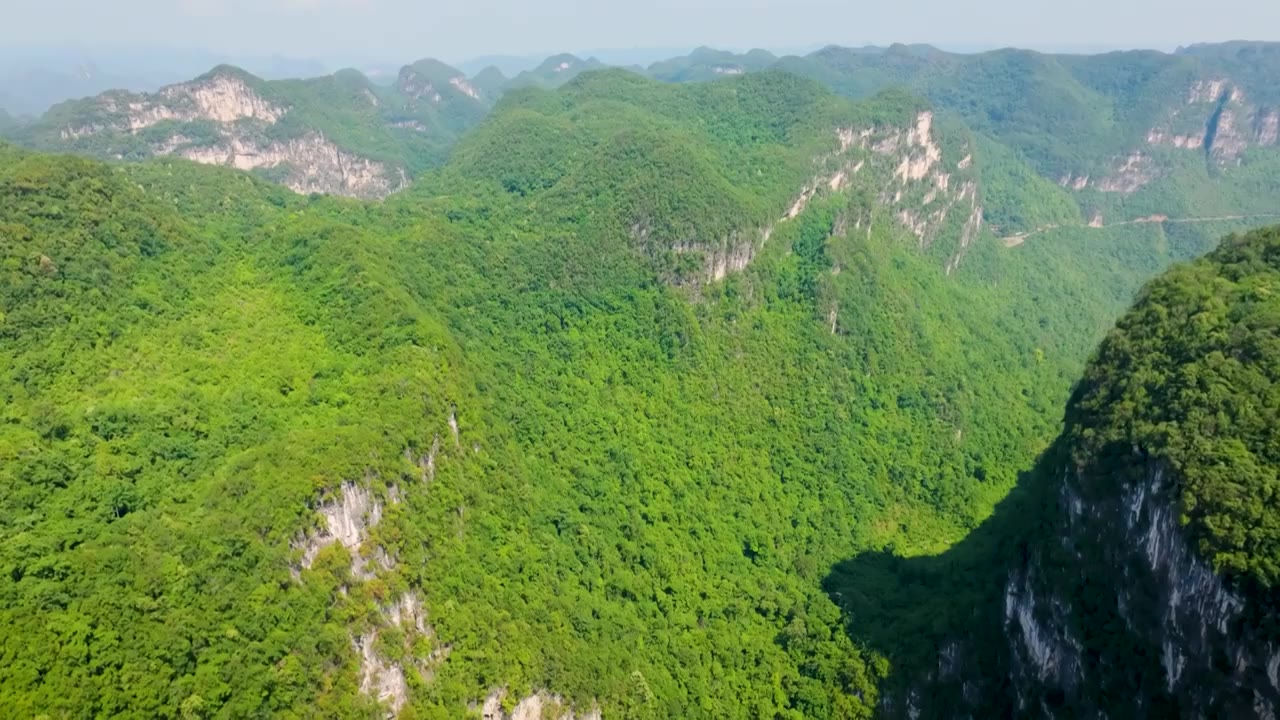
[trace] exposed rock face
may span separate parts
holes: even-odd
[[[1069,188],[1078,191],[1085,189],[1089,184],[1091,178],[1089,174],[1077,175],[1073,173],[1069,173],[1059,178],[1059,185],[1065,188]]]
[[[1266,146],[1276,145],[1280,137],[1280,111],[1276,110],[1260,111],[1255,118],[1255,134],[1258,145]]]
[[[950,228],[955,230],[955,247],[946,261],[946,272],[954,272],[965,252],[982,230],[984,219],[977,183],[971,172],[973,154],[967,154],[953,168],[944,166],[942,149],[934,132],[934,113],[925,111],[918,113],[908,127],[845,127],[834,130],[838,146],[833,153],[814,159],[820,170],[801,187],[777,222],[784,223],[798,218],[815,199],[844,191],[863,173],[874,170],[876,179],[883,178],[879,200],[901,224],[916,236],[920,249],[927,249]],[[713,283],[745,268],[771,238],[774,225],[756,229],[739,231],[713,242],[700,240],[674,242],[670,248],[677,253],[701,252],[704,259],[700,280]],[[642,223],[630,229],[635,240],[648,241],[649,231]],[[840,227],[861,226],[865,219],[845,219],[839,223]]]
[[[428,128],[422,122],[414,120],[403,120],[399,121],[391,122],[391,126],[396,128],[409,129],[418,132],[427,132]]]
[[[430,449],[425,453],[416,456],[412,448],[405,448],[405,458],[409,463],[418,467],[421,474],[421,478],[424,483],[430,483],[435,477],[437,458],[440,452],[440,438],[437,434],[433,439]]]
[[[539,691],[520,700],[508,715],[502,708],[507,695],[506,689],[499,689],[490,694],[484,701],[480,708],[482,720],[601,720],[602,716],[597,707],[580,713],[575,711],[568,702],[559,696],[550,694],[545,691]]]
[[[422,76],[410,66],[402,68],[397,80],[397,89],[403,94],[415,100],[427,100],[439,103],[443,98],[438,91],[428,79]]]
[[[361,670],[360,691],[375,698],[389,709],[389,718],[398,714],[408,698],[408,687],[403,670],[398,664],[385,662],[374,649],[378,633],[370,632],[353,641],[353,645],[361,660]]]
[[[1280,142],[1280,110],[1252,105],[1246,93],[1228,78],[1213,78],[1194,82],[1187,90],[1185,96],[1167,110],[1164,117],[1146,131],[1143,145],[1113,159],[1110,169],[1093,177],[1088,173],[1066,173],[1058,181],[1062,187],[1078,191],[1091,187],[1101,192],[1127,194],[1136,192],[1166,172],[1167,160],[1156,151],[1165,149],[1200,153],[1210,162],[1221,167],[1240,163],[1245,152],[1251,148],[1273,146]]]
[[[289,139],[270,139],[265,130],[280,121],[290,110],[262,95],[244,75],[228,70],[191,82],[168,86],[149,96],[116,91],[99,97],[93,122],[69,125],[58,133],[63,142],[77,142],[103,135],[138,135],[166,122],[179,124],[172,134],[148,141],[150,153],[158,156],[175,155],[204,164],[221,165],[246,170],[283,169],[283,184],[298,193],[336,194],[369,199],[383,197],[404,187],[409,181],[402,169],[365,158],[342,148],[319,132],[309,131]],[[212,123],[216,129],[215,139],[182,129],[181,123]],[[377,106],[377,97],[367,93],[371,102]]]
[[[1280,703],[1280,646],[1270,639],[1244,599],[1226,584],[1193,549],[1178,521],[1175,480],[1163,465],[1151,463],[1144,477],[1118,488],[1106,486],[1111,479],[1086,480],[1074,469],[1066,471],[1055,516],[1044,525],[1056,532],[1037,545],[1011,570],[1004,592],[1004,616],[998,668],[979,668],[977,648],[994,638],[970,638],[942,649],[938,665],[953,670],[934,673],[906,698],[888,705],[889,714],[931,717],[983,717],[994,711],[1021,717],[1069,718],[1082,717],[1275,717]],[[993,708],[988,704],[1002,693],[1012,694],[1012,707]],[[930,705],[927,698],[947,697],[946,707]],[[948,684],[954,688],[944,694],[931,691]],[[955,706],[956,697],[966,698],[967,706]],[[1081,577],[1079,568],[1090,568],[1088,577]]]
[[[353,634],[350,642],[359,660],[360,691],[383,703],[389,718],[396,716],[408,699],[407,669],[415,669],[425,682],[430,680],[451,649],[447,646],[437,646],[428,656],[415,658],[408,652],[418,637],[434,638],[436,632],[428,622],[426,608],[417,592],[409,590],[388,605],[380,607],[382,623]],[[294,543],[295,548],[303,550],[301,568],[310,568],[323,548],[338,542],[352,554],[351,578],[360,583],[375,578],[379,570],[390,570],[397,561],[379,546],[368,560],[362,555],[371,530],[382,520],[383,506],[366,487],[351,482],[341,485],[339,496],[319,507],[318,512],[324,519],[324,529]],[[404,639],[407,660],[402,662],[389,659],[379,652],[377,643],[382,629],[397,628]],[[387,492],[393,505],[401,500],[400,488],[393,486]],[[302,579],[296,568],[295,578]]]
[[[676,253],[692,252],[702,252],[705,258],[703,276],[706,282],[715,282],[723,279],[729,275],[745,269],[771,236],[773,228],[768,227],[755,231],[746,231],[733,233],[714,245],[695,243],[676,243],[672,248]]]
[[[336,542],[346,548],[352,555],[352,576],[361,579],[367,579],[373,576],[362,553],[362,548],[368,537],[368,530],[381,521],[383,506],[367,488],[352,482],[342,483],[338,497],[320,506],[317,511],[324,518],[325,526],[318,532],[295,543],[295,547],[303,549],[302,567],[310,569],[322,549]],[[374,553],[374,560],[385,568],[391,566],[393,561],[379,548]]]
[[[1140,152],[1134,152],[1119,161],[1113,173],[1096,184],[1099,191],[1110,193],[1131,194],[1150,182],[1156,177],[1156,172],[1150,157]]]
[[[135,133],[164,121],[188,122],[202,120],[225,124],[247,119],[273,125],[285,114],[285,109],[266,100],[241,77],[227,73],[220,73],[208,78],[166,87],[152,95],[136,95],[125,92],[106,93],[97,100],[97,106],[112,117],[112,121],[69,126],[61,131],[63,140],[76,139],[112,130]]]
[[[1165,121],[1150,129],[1146,138],[1149,145],[1205,151],[1211,159],[1220,164],[1237,162],[1244,151],[1251,147],[1276,145],[1280,127],[1280,113],[1273,109],[1251,105],[1245,92],[1232,81],[1224,78],[1196,81],[1188,91],[1185,105],[1171,109]]]
[[[1215,102],[1219,100],[1230,86],[1226,79],[1197,80],[1189,89],[1186,104],[1190,105]]]
[[[481,95],[480,91],[470,84],[465,77],[459,77],[451,78],[449,82],[455,88],[467,96],[477,100],[481,99]]]
[[[424,683],[430,683],[452,650],[452,646],[438,641],[420,590],[410,589],[377,604],[377,614],[350,628],[350,642],[359,664],[360,691],[382,703],[388,719],[396,717],[407,702],[413,672]],[[295,582],[306,582],[302,570],[312,568],[322,550],[337,543],[347,549],[351,556],[350,576],[343,580],[354,586],[376,580],[387,581],[387,572],[397,568],[400,559],[370,540],[371,531],[382,522],[386,507],[381,497],[370,489],[379,476],[368,470],[362,482],[345,482],[316,508],[322,526],[299,537],[293,543],[294,549],[302,551],[300,561],[293,571]],[[429,448],[421,453],[410,446],[404,450],[405,470],[418,469],[426,485],[434,478],[438,463],[446,462],[439,434],[433,435]],[[393,506],[400,504],[409,493],[419,491],[416,482],[406,486],[386,484],[385,503]],[[403,653],[388,654],[382,650],[389,630],[403,641]],[[458,432],[455,407],[450,407],[448,422],[452,432]],[[559,698],[542,693],[536,702],[548,703]],[[345,597],[350,589],[344,585],[338,592]]]
[[[1147,138],[1148,144],[1157,145],[1171,145],[1180,149],[1196,149],[1203,147],[1204,137],[1203,133],[1180,135],[1174,134],[1153,127],[1149,132]]]
[[[387,710],[386,718],[396,717],[407,701],[409,692],[405,664],[386,658],[378,652],[379,629],[372,629],[352,639],[352,645],[360,659],[360,691],[378,700]],[[434,638],[434,629],[427,623],[426,612],[417,593],[410,591],[390,605],[380,609],[387,627],[395,627],[403,634],[406,653],[417,637]],[[416,668],[424,681],[430,681],[436,668],[448,654],[449,648],[441,647],[432,652],[429,657],[411,662],[410,668]]]
[[[227,123],[242,119],[253,119],[270,124],[274,123],[284,114],[285,110],[262,98],[241,78],[220,74],[206,80],[171,86],[160,90],[161,97],[172,102],[189,101],[194,108],[193,118],[201,118],[223,123]]]
[[[896,166],[892,176],[898,185],[891,197],[886,190],[880,200],[892,206],[899,221],[916,236],[921,250],[931,246],[948,226],[948,218],[962,216],[956,246],[945,263],[948,275],[957,269],[965,252],[979,235],[983,226],[984,212],[979,200],[977,181],[963,173],[972,166],[972,153],[966,153],[953,169],[943,166],[941,148],[933,130],[933,113],[926,111],[918,114],[912,127],[905,133],[889,133],[877,138],[875,132],[864,138],[875,154],[896,159]],[[842,146],[855,133],[845,132],[841,139]],[[865,135],[865,130],[857,133],[860,138]]]
[[[231,134],[215,145],[188,145],[184,147],[174,138],[152,148],[158,155],[177,154],[184,158],[205,164],[221,165],[244,170],[263,168],[288,168],[283,184],[301,194],[335,194],[368,199],[384,197],[405,187],[409,181],[404,171],[346,152],[317,132],[310,132],[298,138],[264,144],[257,140]]]

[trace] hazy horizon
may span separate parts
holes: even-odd
[[[139,61],[167,54],[192,58],[207,57],[212,62],[234,59],[324,64],[327,73],[348,67],[357,68],[407,64],[430,57],[457,66],[474,65],[490,61],[519,61],[534,65],[554,55],[567,53],[583,58],[593,57],[612,64],[647,64],[685,55],[701,47],[738,53],[764,49],[780,57],[791,55],[806,55],[828,46],[855,47],[888,47],[896,44],[932,46],[944,51],[958,53],[978,53],[1007,48],[1023,49],[1047,53],[1085,54],[1135,50],[1152,50],[1170,53],[1193,42],[1164,46],[1142,45],[1109,45],[1066,43],[1053,45],[1017,44],[971,44],[936,42],[925,40],[896,40],[884,42],[819,42],[796,46],[734,45],[703,43],[697,45],[597,47],[551,47],[525,52],[481,52],[459,55],[432,54],[426,47],[420,52],[359,56],[219,50],[214,48],[155,45],[118,45],[83,43],[61,44],[10,44],[0,50],[0,63],[17,58],[26,60],[43,58],[74,59],[78,56],[86,60],[134,59]],[[1250,38],[1232,38],[1228,40],[1202,42],[1269,42]]]
[[[702,45],[739,50],[754,48],[791,52],[833,44],[847,46],[925,43],[962,52],[1007,47],[1074,52],[1137,48],[1167,50],[1194,43],[1258,38],[1257,28],[1280,28],[1280,4],[1245,0],[1222,0],[1211,15],[1189,0],[1088,0],[1048,7],[1008,0],[982,0],[962,6],[943,0],[914,0],[891,7],[826,0],[706,0],[690,3],[660,0],[643,5],[577,0],[544,0],[534,6],[509,0],[480,0],[449,7],[424,7],[409,0],[119,0],[105,18],[99,3],[86,0],[49,0],[8,10],[0,41],[10,56],[50,48],[114,54],[135,48],[168,49],[230,57],[276,57],[317,60],[330,67],[407,61],[428,56],[459,64],[488,56],[529,57],[560,52],[620,54],[657,49],[677,54]]]

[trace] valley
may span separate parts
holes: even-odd
[[[431,59],[404,66],[389,86],[352,71],[306,80],[263,80],[228,65],[148,94],[112,90],[0,128],[0,490],[0,705],[21,717],[670,718],[1071,717],[1073,707],[1131,717],[1275,712],[1273,556],[1277,234],[1257,227],[1280,218],[1280,154],[1273,123],[1280,46],[1260,43],[1080,57],[1006,50],[960,56],[925,46],[822,50],[801,58],[702,50],[634,71],[564,54],[509,79],[494,67],[471,76]]]

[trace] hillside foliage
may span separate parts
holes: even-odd
[[[1217,569],[1269,589],[1280,580],[1280,535],[1274,516],[1280,460],[1280,299],[1280,230],[1268,229],[1226,239],[1221,247],[1202,260],[1178,267],[1146,287],[1136,305],[1106,338],[1081,385],[1077,410],[1078,461],[1103,461],[1125,467],[1134,452],[1167,463],[1179,479],[1183,522],[1188,524],[1202,551]]]
[[[615,71],[582,75],[555,92],[531,88],[509,93],[445,166],[382,204],[297,195],[238,173],[171,160],[115,166],[0,147],[0,393],[0,704],[19,715],[147,717],[377,717],[386,712],[363,692],[357,638],[376,632],[376,653],[403,666],[410,696],[401,718],[453,718],[501,687],[514,699],[543,688],[620,718],[870,717],[881,681],[893,674],[893,649],[856,643],[863,617],[847,618],[822,582],[835,564],[869,550],[909,556],[940,551],[979,525],[1059,428],[1060,409],[1087,353],[1143,278],[1202,247],[1156,224],[1080,233],[1075,226],[1015,249],[982,234],[953,275],[877,202],[886,177],[869,172],[849,189],[816,197],[795,219],[779,220],[836,142],[835,127],[908,127],[925,102],[900,91],[849,104],[812,81],[773,71],[710,84],[668,85]],[[303,549],[347,484],[366,488],[382,510],[356,554],[391,558],[368,580],[353,572],[353,550],[332,543],[305,565]],[[1025,200],[995,202],[1007,224],[1057,221],[1070,215],[1056,184],[1029,182],[1011,153],[990,152],[993,174]],[[699,257],[673,251],[767,225],[773,230],[747,268],[716,282],[683,282]],[[387,608],[408,592],[421,596],[431,631],[412,634],[387,622]]]

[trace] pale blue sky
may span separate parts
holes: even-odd
[[[1041,48],[1084,47],[1153,47],[1163,49],[1198,41],[1280,39],[1280,0],[714,0],[456,0],[449,2],[410,0],[4,0],[0,45],[172,46],[241,54],[275,53],[320,58],[332,63],[362,59],[405,60],[429,55],[455,61],[486,54],[527,54],[588,48],[679,47],[705,44],[732,48],[881,44],[916,41],[966,48],[1012,45]]]

